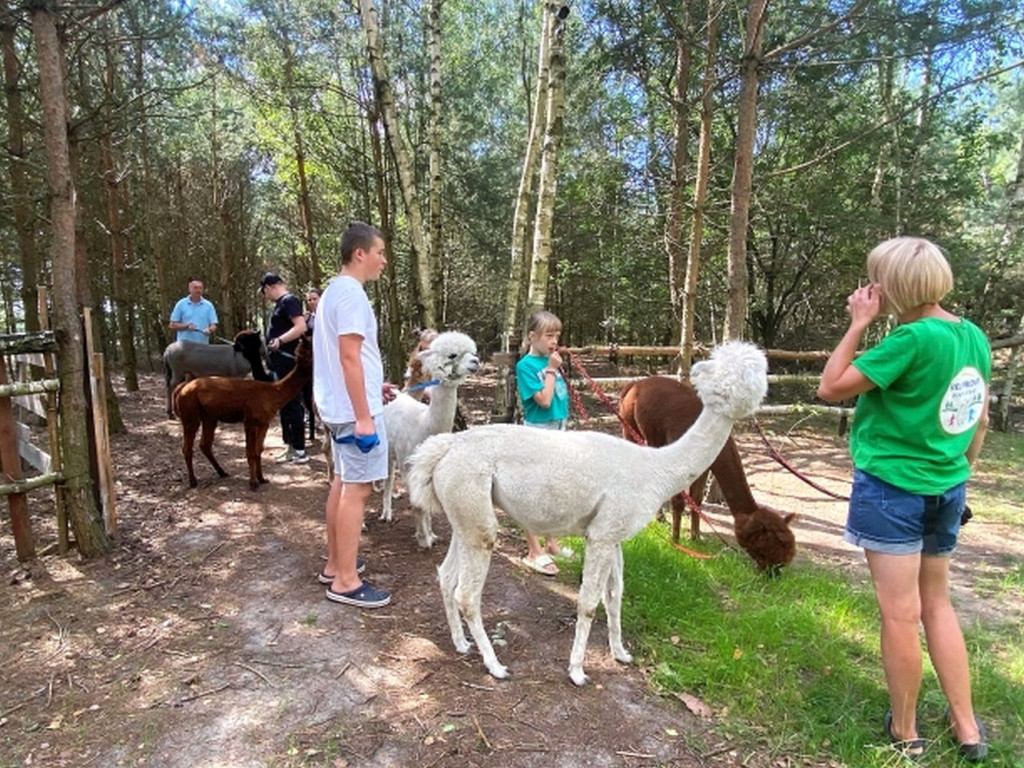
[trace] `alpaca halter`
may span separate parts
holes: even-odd
[[[402,391],[407,393],[428,388],[429,387],[437,385],[441,383],[441,379],[433,379],[406,388]]]

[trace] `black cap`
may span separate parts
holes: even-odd
[[[283,283],[283,281],[279,274],[272,272],[266,272],[260,280],[260,291],[263,292],[266,286]]]

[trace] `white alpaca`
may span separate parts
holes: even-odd
[[[498,531],[494,506],[500,507],[526,529],[547,536],[585,535],[586,555],[579,594],[576,630],[569,663],[569,678],[579,686],[585,682],[583,662],[593,616],[600,600],[607,611],[610,649],[615,659],[626,664],[633,660],[622,643],[620,617],[623,577],[622,543],[644,528],[668,499],[688,487],[715,459],[729,436],[734,422],[754,412],[767,391],[767,359],[754,345],[732,341],[715,349],[709,360],[693,365],[691,378],[705,406],[696,423],[678,441],[661,448],[642,447],[604,433],[543,431],[512,425],[490,425],[455,434],[439,435],[426,440],[412,457],[407,477],[412,503],[432,513],[444,510],[453,528],[449,550],[438,572],[442,597],[455,648],[462,654],[470,650],[460,618],[464,616],[489,672],[498,679],[509,673],[497,659],[481,618],[481,597]]]
[[[407,461],[417,447],[430,436],[452,431],[457,405],[457,387],[481,367],[474,341],[466,335],[458,332],[446,332],[437,336],[420,355],[424,371],[437,384],[430,389],[429,405],[402,393],[384,408],[389,447],[389,473],[384,485],[380,520],[392,521],[392,498],[396,469],[401,467],[404,474]],[[433,532],[430,515],[421,509],[416,509],[416,539],[421,547],[429,548],[437,538]]]

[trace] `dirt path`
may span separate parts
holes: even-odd
[[[587,658],[590,685],[577,690],[565,674],[575,618],[575,587],[529,574],[513,564],[524,545],[511,530],[503,533],[484,596],[487,628],[500,640],[499,655],[514,673],[510,681],[494,681],[476,657],[454,654],[437,592],[435,570],[444,555],[444,544],[427,553],[417,550],[404,497],[393,525],[368,517],[363,547],[371,578],[394,593],[394,604],[378,612],[362,612],[327,603],[314,577],[321,567],[326,465],[318,455],[308,466],[268,467],[269,487],[249,492],[240,430],[222,428],[215,448],[231,477],[219,481],[202,458],[197,463],[200,489],[186,488],[177,423],[164,419],[162,385],[156,376],[146,376],[140,392],[121,397],[128,434],[114,437],[121,542],[114,555],[91,564],[47,554],[26,568],[15,563],[9,528],[0,526],[0,567],[5,577],[0,596],[0,767],[34,765],[284,766],[693,766],[737,763],[736,754],[679,701],[651,693],[642,671],[611,660],[603,621],[595,622]],[[863,577],[859,552],[841,542],[842,507],[790,477],[756,451],[748,467],[757,498],[778,508],[799,511],[800,559],[822,561]],[[787,456],[841,492],[849,472],[841,442],[801,436],[784,442]],[[972,527],[968,553],[993,560],[1024,548],[1020,536],[980,524]],[[43,544],[56,538],[46,519],[46,495],[36,495],[34,525]],[[971,590],[970,573],[958,572],[958,589]],[[434,522],[446,542],[446,522]],[[754,450],[754,440],[743,435],[740,442]],[[712,514],[725,531],[726,516]]]

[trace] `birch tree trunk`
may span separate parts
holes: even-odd
[[[741,69],[741,81],[739,97],[737,135],[732,186],[732,197],[728,262],[728,301],[726,309],[724,336],[726,340],[743,338],[748,304],[749,278],[747,264],[747,232],[751,199],[758,85],[764,24],[768,0],[749,0],[746,33]]]
[[[551,19],[552,26],[549,43],[549,80],[547,94],[547,115],[538,184],[538,200],[534,227],[527,307],[530,311],[544,308],[547,302],[547,292],[550,269],[551,240],[557,185],[557,168],[564,123],[565,70],[564,38],[565,20],[569,12],[568,5],[548,4],[546,10]]]
[[[217,76],[214,72],[211,82],[211,158],[212,212],[217,221],[216,231],[218,244],[219,264],[218,286],[220,295],[217,309],[220,335],[231,335],[237,330],[231,327],[231,319],[234,314],[234,291],[236,281],[234,277],[228,236],[230,219],[230,213],[225,197],[220,158],[218,94],[217,96]],[[187,219],[187,209],[182,201],[182,216]]]
[[[703,227],[710,173],[713,111],[713,93],[721,10],[718,3],[710,2],[708,9],[706,57],[702,88],[700,130],[694,196],[694,203],[684,289],[682,299],[681,355],[680,374],[688,377],[693,358],[697,289],[702,253]]]
[[[507,352],[517,345],[523,327],[522,306],[522,292],[529,250],[527,236],[534,181],[543,133],[547,120],[547,98],[549,75],[549,51],[553,17],[546,4],[542,16],[541,34],[538,52],[537,77],[533,107],[531,107],[529,88],[525,89],[528,119],[531,124],[519,183],[513,220],[509,278],[507,287],[504,326],[503,350]],[[525,86],[527,78],[524,71],[523,81]]]
[[[522,59],[522,76],[529,129],[514,211],[511,238],[509,275],[507,280],[502,342],[503,356],[497,370],[497,385],[493,413],[494,420],[515,421],[516,393],[511,353],[517,352],[524,325],[523,310],[523,290],[530,251],[528,233],[532,198],[542,137],[547,120],[547,100],[550,59],[549,55],[551,34],[554,17],[546,3],[542,9],[541,30],[538,48],[535,92],[532,103],[525,54]]]
[[[58,3],[34,0],[30,4],[33,32],[37,52],[45,145],[47,157],[47,177],[51,198],[53,289],[53,327],[58,347],[58,377],[61,383],[60,426],[67,511],[79,551],[85,557],[92,557],[108,551],[110,546],[97,506],[90,469],[89,452],[90,441],[86,419],[89,408],[82,374],[85,370],[83,329],[79,314],[81,305],[78,293],[75,245],[76,196],[70,166],[64,81],[60,45],[53,13]]]
[[[15,15],[6,2],[3,13],[0,17],[0,42],[2,46],[4,85],[7,108],[7,125],[8,131],[7,150],[9,161],[8,167],[13,210],[23,273],[21,294],[26,330],[30,332],[40,330],[38,308],[38,273],[39,269],[34,232],[34,216],[26,166],[28,155],[24,139],[24,125],[25,117],[21,96],[20,74],[21,66],[17,56],[15,41]]]
[[[431,278],[433,273],[423,231],[423,219],[418,198],[413,161],[402,137],[396,111],[394,94],[388,76],[381,48],[377,13],[373,0],[359,0],[360,16],[367,39],[367,50],[375,93],[389,146],[395,161],[408,221],[409,235],[412,248],[411,258],[417,291],[417,319],[421,326],[437,327],[437,305]]]
[[[429,259],[432,269],[432,290],[438,305],[437,315],[440,323],[445,325],[446,309],[442,245],[442,193],[443,189],[441,121],[442,101],[441,76],[441,14],[442,0],[431,0],[428,16],[428,50],[430,62],[430,108],[428,128],[429,136]]]

